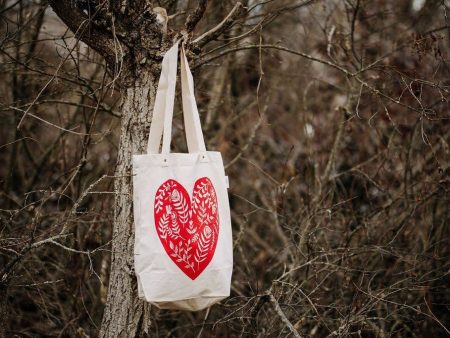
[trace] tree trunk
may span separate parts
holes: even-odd
[[[114,337],[138,337],[148,332],[150,325],[149,313],[150,305],[138,299],[136,278],[134,272],[133,252],[134,244],[134,224],[133,220],[131,163],[132,155],[145,152],[147,143],[148,133],[157,86],[157,78],[152,74],[146,73],[139,78],[134,86],[122,90],[122,117],[121,132],[116,171],[115,186],[115,218],[113,227],[111,271],[107,301],[99,336],[107,338]]]
[[[160,70],[161,52],[168,49],[173,41],[174,34],[168,36],[167,29],[168,17],[165,8],[153,7],[153,0],[116,1],[106,2],[96,0],[84,1],[62,0],[49,0],[49,4],[62,21],[74,32],[77,37],[104,57],[115,76],[120,67],[119,80],[122,88],[122,120],[115,181],[115,216],[113,228],[111,268],[107,300],[99,336],[103,338],[144,336],[148,332],[150,325],[149,313],[150,305],[138,299],[136,278],[134,274],[133,252],[134,248],[134,226],[132,204],[132,191],[131,160],[133,154],[143,153],[146,148],[148,133]],[[242,3],[237,2],[224,21],[197,40],[191,49],[197,50],[229,29],[234,21],[243,11]],[[207,0],[199,0],[196,9],[186,18],[185,29],[187,33],[191,33],[206,10]]]

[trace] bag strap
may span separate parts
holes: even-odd
[[[206,150],[200,119],[195,97],[193,77],[189,67],[188,61],[186,57],[185,44],[183,41],[181,51],[181,73],[182,95],[182,100],[186,138],[189,152],[192,153],[205,152]]]
[[[159,153],[159,150],[165,122],[165,117],[169,114],[173,114],[173,108],[175,95],[176,79],[178,52],[178,40],[165,54],[162,62],[161,73],[156,94],[151,125],[149,135],[147,150],[148,154],[154,153]]]
[[[147,153],[152,154],[159,153],[161,138],[162,136],[162,149],[161,153],[166,154],[170,152],[170,148],[172,128],[173,113],[175,94],[178,53],[178,40],[166,53],[163,59],[161,74],[156,95],[148,142]],[[183,44],[181,50],[181,73],[182,95],[183,109],[186,137],[189,153],[196,153],[206,151],[199,115],[194,94],[194,89],[193,78],[187,61]]]

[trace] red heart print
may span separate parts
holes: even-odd
[[[217,198],[214,187],[210,179],[206,177],[201,177],[194,184],[192,200],[184,187],[177,181],[170,179],[163,183],[156,192],[154,206],[154,215],[156,231],[166,252],[173,262],[190,278],[194,280],[203,272],[213,258],[218,240],[219,228],[219,220]]]

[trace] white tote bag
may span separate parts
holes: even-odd
[[[229,296],[233,261],[232,252],[232,239],[229,204],[227,191],[228,185],[220,152],[206,151],[198,112],[194,95],[194,84],[183,46],[180,53],[181,65],[182,100],[188,153],[170,153],[171,133],[177,69],[178,41],[164,56],[150,131],[147,154],[133,156],[133,176],[135,239],[134,255],[139,297],[161,308],[197,311],[208,307]],[[162,139],[162,151],[159,151]]]

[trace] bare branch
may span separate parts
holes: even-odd
[[[237,2],[233,8],[229,13],[225,19],[216,26],[210,30],[206,32],[194,40],[193,43],[195,46],[200,48],[209,42],[215,39],[220,36],[223,32],[227,31],[239,16],[245,12],[245,8],[241,2]]]
[[[87,16],[76,7],[73,5],[72,1],[50,0],[49,3],[53,10],[64,23],[68,26],[71,31],[75,33],[75,37],[79,39],[98,52],[108,60],[115,55],[115,50],[114,39],[112,35],[108,34],[101,30],[93,26],[92,20],[100,14],[98,12],[92,13],[90,17]]]
[[[207,59],[201,61],[194,65],[194,69],[202,65],[206,64],[227,54],[232,53],[243,50],[258,49],[276,49],[304,57],[312,61],[315,61],[327,65],[340,71],[346,75],[351,76],[353,74],[346,69],[334,63],[314,57],[314,56],[307,54],[303,52],[293,50],[282,46],[266,44],[257,45],[246,45],[228,49],[218,54]]]
[[[187,32],[189,33],[193,31],[195,27],[201,19],[203,16],[205,12],[207,6],[208,0],[199,0],[196,8],[188,17],[186,21],[185,27]]]
[[[270,301],[272,304],[276,313],[278,314],[280,318],[287,327],[292,334],[297,338],[302,338],[300,335],[286,316],[284,312],[282,310],[278,302],[275,298],[271,293],[269,293]]]

